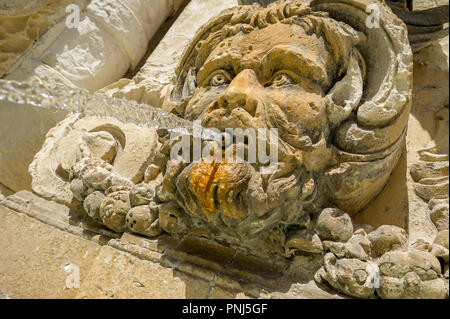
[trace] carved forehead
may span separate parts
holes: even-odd
[[[307,76],[316,74],[315,79],[322,84],[327,85],[331,82],[330,78],[335,66],[332,55],[328,50],[324,38],[316,34],[308,34],[302,26],[289,24],[276,23],[263,29],[258,28],[246,34],[240,33],[221,41],[212,51],[201,67],[198,74],[199,83],[211,72],[219,68],[229,69],[236,74],[247,68],[255,70],[263,78],[270,75],[273,70],[282,69],[292,70]]]
[[[313,12],[307,3],[295,4],[290,5],[289,2],[280,2],[263,9],[250,6],[242,6],[225,11],[215,20],[204,26],[186,50],[177,69],[178,85],[183,86],[187,75],[193,68],[197,73],[204,64],[206,60],[220,52],[222,48],[218,48],[219,45],[227,44],[229,39],[250,34],[246,41],[251,41],[252,35],[257,39],[257,48],[270,48],[274,39],[284,39],[292,33],[295,35],[287,41],[296,40],[298,44],[303,44],[310,49],[321,48],[318,51],[328,52],[332,54],[333,60],[339,68],[334,72],[338,78],[345,73],[350,54],[353,47],[362,40],[363,36],[351,27],[328,16],[326,12],[319,11]],[[325,42],[328,50],[319,47],[316,43],[303,43],[317,37]],[[237,52],[248,49],[234,41],[233,46]],[[291,29],[286,32],[286,28]]]

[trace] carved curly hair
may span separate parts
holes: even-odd
[[[345,23],[330,18],[327,12],[312,11],[309,3],[298,1],[281,1],[269,4],[265,9],[255,6],[240,6],[226,10],[200,30],[195,39],[183,54],[184,58],[177,69],[178,78],[177,80],[178,90],[174,90],[172,98],[179,101],[189,98],[197,84],[188,81],[195,80],[195,73],[203,64],[211,53],[220,42],[239,33],[248,34],[257,28],[262,29],[270,25],[278,23],[300,25],[308,35],[314,34],[323,36],[338,68],[333,74],[329,74],[332,80],[338,80],[346,73],[352,52],[355,47],[366,39],[364,35]],[[364,70],[364,65],[362,61],[361,66]]]

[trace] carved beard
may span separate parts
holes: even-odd
[[[251,237],[274,228],[294,224],[305,226],[310,220],[309,213],[313,213],[320,194],[317,175],[307,171],[305,167],[296,162],[293,147],[279,137],[279,155],[278,168],[274,173],[261,175],[260,170],[261,164],[239,163],[193,163],[184,168],[179,175],[172,178],[176,186],[176,199],[178,203],[192,219],[198,220],[211,229],[213,233],[226,233],[234,238]],[[207,120],[209,128],[215,124],[220,124],[219,129],[232,128],[238,127],[243,129],[261,127],[268,129],[273,118],[271,112],[263,111],[264,115],[258,118],[242,113],[242,109],[225,110],[221,109],[217,110],[212,103],[203,113],[203,125]],[[265,106],[261,104],[262,110],[268,110]],[[221,119],[216,122],[209,119]]]

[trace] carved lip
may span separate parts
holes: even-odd
[[[249,213],[245,199],[242,193],[247,189],[250,178],[250,173],[246,164],[212,163],[208,163],[202,162],[195,167],[188,177],[189,186],[193,194],[197,199],[202,209],[203,214],[210,216],[218,214],[237,220],[243,220]]]

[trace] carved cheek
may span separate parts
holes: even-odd
[[[197,88],[192,98],[189,102],[188,106],[186,108],[185,117],[193,120],[199,118],[203,111],[217,101],[226,88],[224,87],[219,87],[215,88],[211,87],[204,88]]]
[[[324,98],[318,94],[305,92],[300,88],[287,87],[274,90],[268,90],[268,93],[265,97],[265,104],[267,108],[266,112],[271,120],[275,120],[280,125],[280,128],[287,130],[291,134],[296,134],[307,135],[323,130],[327,123],[326,111]]]

